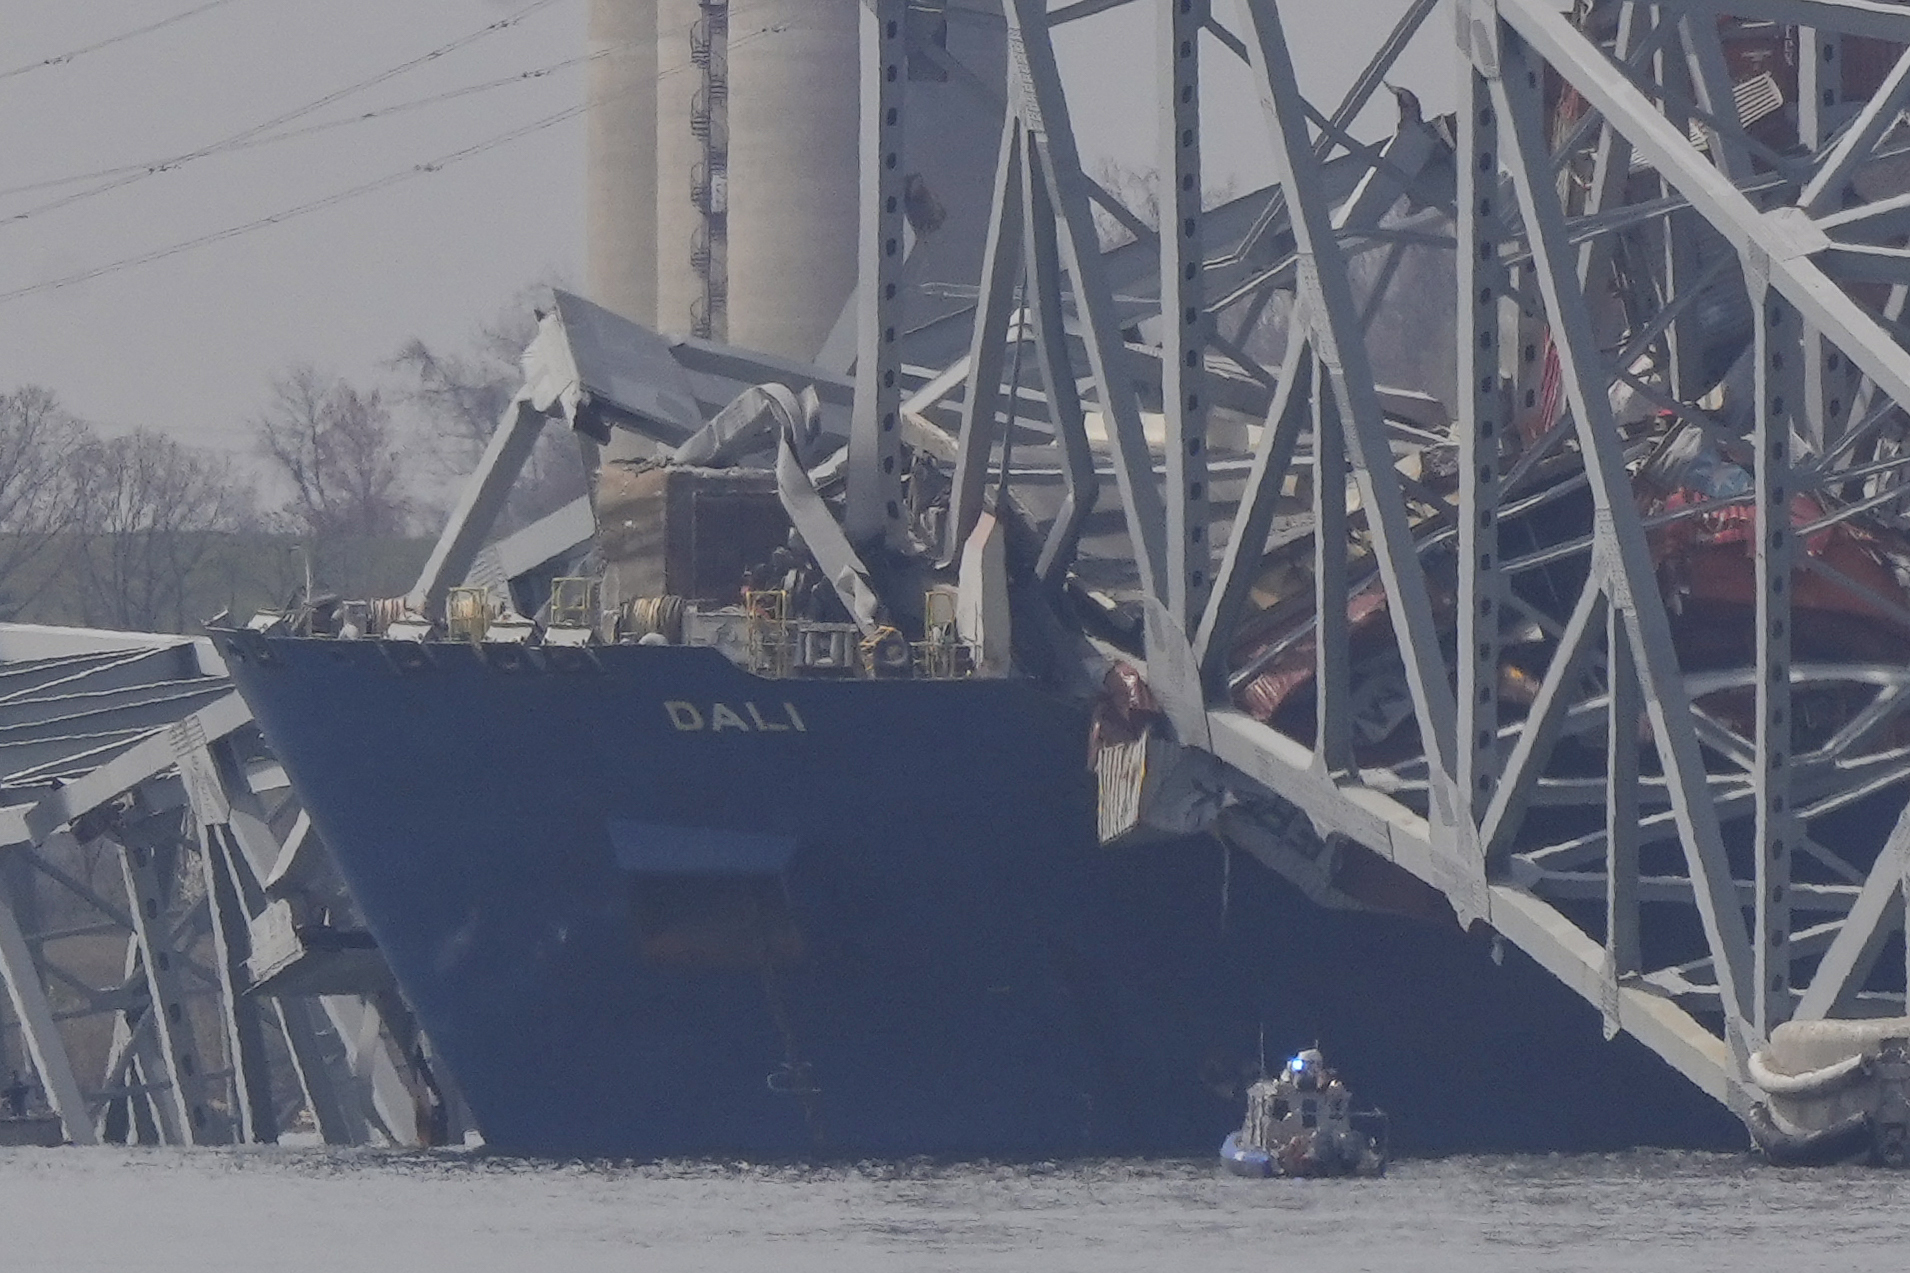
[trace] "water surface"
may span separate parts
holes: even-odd
[[[1434,1273],[1504,1270],[1902,1270],[1910,1251],[1910,1176],[1851,1170],[1779,1170],[1739,1156],[1658,1153],[1600,1156],[1463,1158],[1401,1163],[1383,1181],[1259,1182],[1227,1178],[1208,1162],[1091,1161],[1033,1165],[899,1163],[830,1167],[703,1163],[644,1165],[534,1163],[475,1155],[282,1150],[106,1150],[0,1151],[0,1260],[8,1270],[242,1271],[722,1270],[726,1273],[856,1273],[862,1270],[1025,1270],[1037,1273],[1413,1270]]]

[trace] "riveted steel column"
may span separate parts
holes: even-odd
[[[1574,420],[1598,520],[1596,555],[1613,608],[1621,612],[1633,647],[1644,701],[1655,735],[1697,905],[1716,968],[1730,1047],[1739,1061],[1760,1039],[1754,1027],[1753,955],[1691,715],[1691,709],[1611,410],[1586,300],[1580,288],[1542,132],[1542,63],[1507,24],[1502,29],[1503,75],[1491,85],[1507,140],[1507,156],[1533,256],[1534,271],[1552,326],[1562,382]],[[1529,13],[1532,0],[1501,0],[1495,19],[1514,10]],[[1533,21],[1550,23],[1556,13]]]
[[[1624,630],[1623,617],[1615,608],[1608,608],[1606,629],[1608,685],[1606,815],[1606,967],[1614,992],[1619,978],[1642,971],[1639,900],[1639,729],[1643,711],[1632,648]]]
[[[1830,141],[1843,88],[1842,35],[1809,27],[1797,30],[1798,66],[1798,131],[1800,143],[1815,153]],[[1848,396],[1836,386],[1846,373],[1846,363],[1811,324],[1805,323],[1802,335],[1802,431],[1811,448],[1821,454],[1834,439],[1827,426],[1839,411],[1831,402]],[[1807,185],[1800,201],[1814,215],[1836,210],[1844,195],[1844,181],[1839,180],[1835,189],[1814,182]],[[1850,140],[1857,141],[1866,133],[1861,120],[1850,131]],[[1837,159],[1848,157],[1861,162],[1860,157],[1832,154],[1830,168],[1838,167]]]
[[[1158,161],[1161,175],[1159,244],[1162,338],[1162,394],[1166,425],[1167,569],[1165,604],[1184,629],[1192,632],[1207,588],[1210,562],[1204,352],[1208,320],[1204,306],[1199,71],[1199,39],[1208,8],[1206,0],[1157,0],[1163,101],[1159,113]]]
[[[1842,34],[1810,27],[1800,27],[1797,31],[1798,139],[1811,151],[1817,151],[1829,140],[1837,121],[1837,109],[1843,98]]]
[[[1754,779],[1757,791],[1754,950],[1756,1026],[1763,1037],[1790,1014],[1790,851],[1799,832],[1791,807],[1790,765],[1792,748],[1790,671],[1794,537],[1791,522],[1792,475],[1790,460],[1791,417],[1802,382],[1799,364],[1804,354],[1800,316],[1770,288],[1768,260],[1754,247],[1746,255],[1745,274],[1755,314],[1755,383],[1754,466],[1757,718]]]
[[[1312,407],[1315,612],[1315,681],[1316,715],[1315,766],[1333,775],[1349,772],[1354,766],[1352,743],[1348,564],[1349,538],[1347,502],[1348,470],[1344,431],[1331,382],[1316,358],[1313,367]]]
[[[1498,123],[1485,77],[1472,60],[1462,60],[1457,163],[1457,360],[1459,469],[1459,529],[1457,635],[1457,787],[1475,824],[1484,816],[1498,778],[1497,693],[1502,583],[1498,568],[1499,459],[1502,437],[1500,366],[1500,310],[1506,282],[1498,257],[1504,210],[1499,205]]]
[[[861,111],[861,241],[857,291],[858,345],[854,410],[852,414],[845,529],[852,543],[864,544],[880,540],[900,546],[905,533],[901,496],[900,379],[901,291],[905,236],[903,151],[907,0],[865,0],[861,14],[862,72]]]

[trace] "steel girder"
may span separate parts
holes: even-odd
[[[1243,28],[1229,31],[1199,0],[1158,0],[1160,232],[1125,208],[1110,218],[1132,241],[1097,253],[1088,205],[1112,197],[1082,174],[1050,32],[1113,7],[1090,0],[1049,11],[1011,2],[1011,88],[990,244],[965,359],[919,370],[909,410],[958,419],[950,546],[978,514],[1006,414],[1045,420],[1052,443],[1017,450],[1004,490],[1060,471],[1072,510],[1050,520],[1043,572],[1114,604],[1083,559],[1083,510],[1101,493],[1102,547],[1125,541],[1132,603],[1175,622],[1146,624],[1151,681],[1197,666],[1208,718],[1180,740],[1216,756],[1238,801],[1282,800],[1441,890],[1462,923],[1485,922],[1720,1102],[1746,1109],[1749,1055],[1787,1018],[1903,1011],[1903,973],[1881,957],[1904,924],[1902,806],[1910,789],[1908,532],[1910,354],[1901,317],[1910,283],[1910,200],[1901,113],[1910,90],[1910,10],[1852,0],[1725,0],[1581,6],[1576,21],[1543,0],[1461,0],[1455,31],[1461,66],[1456,118],[1438,125],[1434,160],[1406,167],[1404,146],[1355,143],[1345,131],[1432,6],[1414,4],[1344,101],[1323,107],[1300,92],[1275,0],[1245,0]],[[1250,64],[1279,173],[1236,222],[1199,200],[1200,61],[1218,53]],[[1446,368],[1418,386],[1444,413],[1407,414],[1411,394],[1379,388],[1389,310],[1378,259],[1403,248],[1454,251]],[[1808,108],[1756,116],[1756,30],[1740,18],[1802,25],[1814,57],[1848,35],[1876,42],[1878,74],[1810,67]],[[1223,446],[1217,386],[1242,373],[1260,387],[1243,442]],[[1259,835],[1255,855],[1318,889],[1317,868]],[[1311,695],[1255,705],[1250,692],[1270,668]],[[1009,376],[1011,346],[1035,332],[1039,383]],[[1131,387],[1159,366],[1143,412]],[[1399,143],[1423,120],[1404,102]],[[1278,584],[1282,561],[1307,578]]]
[[[416,1141],[415,1110],[402,1056],[393,1057],[376,1008],[347,997],[268,999],[250,994],[252,925],[271,901],[264,882],[280,874],[281,834],[307,827],[276,765],[244,763],[239,746],[255,744],[250,717],[209,642],[187,638],[0,625],[0,734],[24,743],[0,754],[0,970],[21,1052],[71,1143],[92,1144],[105,1135],[187,1145],[275,1140],[284,1115],[267,1075],[275,1053],[291,1061],[294,1090],[328,1143],[363,1144],[374,1125],[396,1144]],[[87,1021],[111,1020],[111,1038],[102,1057]]]

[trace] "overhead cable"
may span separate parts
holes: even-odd
[[[250,234],[441,171],[476,156],[575,118],[594,107],[654,84],[654,79],[608,97],[577,104],[509,131],[365,183],[254,220],[62,276],[0,292],[0,304],[66,288]],[[730,42],[731,48],[789,29],[786,23],[763,28]],[[679,72],[685,66],[675,66],[659,72],[655,79]]]
[[[0,225],[15,223],[86,200],[178,168],[202,158],[239,148],[262,136],[334,104],[513,27],[560,0],[536,0],[512,14],[418,56],[296,108],[197,149],[168,157],[79,191],[50,200],[0,219]]]
[[[436,173],[462,161],[568,120],[582,113],[588,105],[577,105],[500,135],[360,185],[235,226],[91,268],[0,293],[0,303],[63,288],[145,264],[151,263],[280,224],[416,178]]]
[[[245,151],[403,114],[517,84],[539,80],[621,51],[626,46],[616,46],[523,72],[476,83],[347,116],[261,135],[223,147],[221,153]],[[151,171],[171,162],[168,158],[116,166],[0,188],[0,198]]]
[[[0,72],[0,81],[8,80],[37,71],[66,65],[86,55],[153,33],[232,3],[235,0],[209,0],[195,7],[132,30],[126,31],[65,52],[55,56],[24,64]]]

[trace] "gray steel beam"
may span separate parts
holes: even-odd
[[[546,418],[532,406],[526,389],[511,401],[471,476],[467,480],[419,577],[406,597],[407,604],[419,613],[435,617],[440,613],[450,589],[465,578],[504,508],[511,489],[534,448]]]
[[[279,996],[272,1000],[302,1095],[324,1142],[328,1145],[360,1146],[369,1139],[368,1126],[356,1099],[341,1088],[333,1059],[325,1045],[327,1036],[336,1037],[319,1004],[311,999]]]
[[[1492,925],[1562,983],[1594,1006],[1610,1000],[1618,1026],[1648,1046],[1705,1093],[1738,1111],[1749,1103],[1730,1048],[1677,1005],[1654,991],[1628,984],[1612,989],[1602,948],[1547,903],[1514,886],[1495,884],[1486,887],[1486,905]],[[1445,868],[1433,846],[1428,821],[1384,795],[1364,788],[1342,787],[1309,770],[1311,757],[1302,745],[1234,710],[1211,711],[1210,726],[1216,755],[1244,779],[1298,806],[1322,829],[1346,835],[1439,888]]]
[[[250,985],[244,962],[250,952],[250,921],[262,907],[262,894],[248,856],[235,841],[233,824],[239,815],[238,802],[245,802],[252,834],[270,839],[255,797],[245,782],[228,740],[207,741],[189,719],[171,731],[181,780],[187,794],[198,844],[220,1001],[220,1015],[229,1067],[237,1136],[242,1143],[276,1142],[278,1133],[265,1052],[260,1004],[245,994]],[[258,855],[270,858],[270,849],[260,846]]]
[[[385,1029],[382,1015],[373,1004],[358,998],[334,995],[321,997],[320,1004],[343,1045],[352,1071],[364,1094],[366,1109],[388,1141],[399,1146],[418,1144],[417,1111],[409,1084],[392,1058],[384,1037]]]
[[[1595,575],[1587,583],[1576,602],[1514,744],[1481,823],[1481,836],[1493,874],[1502,866],[1565,722],[1568,709],[1581,694],[1580,680],[1593,639],[1609,601],[1600,581]]]
[[[237,1138],[242,1143],[275,1143],[278,1138],[277,1114],[273,1104],[258,1002],[245,994],[250,985],[244,964],[249,951],[247,910],[241,897],[237,864],[226,825],[200,823],[201,870],[207,886],[215,969],[219,980],[220,1015],[231,1078]]]
[[[1261,563],[1283,487],[1298,440],[1309,417],[1308,404],[1313,394],[1313,361],[1305,334],[1306,325],[1296,314],[1288,326],[1286,352],[1230,533],[1194,642],[1194,652],[1203,669],[1203,681],[1213,693],[1224,688],[1231,641]]]
[[[1062,261],[1073,283],[1081,332],[1113,458],[1141,590],[1158,598],[1165,595],[1165,513],[1131,380],[1113,296],[1108,285],[1092,219],[1067,104],[1041,6],[1036,0],[1010,0],[1005,4],[1014,101],[1058,213],[1058,240]]]
[[[1693,44],[1693,22],[1661,8],[1655,18],[1660,31],[1677,31],[1684,54],[1682,61],[1670,48],[1655,55],[1667,121],[1685,136],[1691,135],[1694,104],[1707,118],[1700,123],[1712,160],[1735,182],[1742,179],[1748,161],[1740,144],[1726,145],[1711,106],[1718,94],[1707,88],[1704,72],[1716,69],[1697,52],[1706,42]],[[1664,297],[1680,297],[1700,274],[1697,220],[1688,208],[1669,211],[1657,225],[1661,240],[1659,294]],[[1666,362],[1664,380],[1669,396],[1683,403],[1693,395],[1693,371],[1699,357],[1697,334],[1690,307],[1681,308],[1667,325],[1663,337]],[[1672,189],[1660,174],[1660,188],[1667,198],[1674,196]],[[1729,101],[1728,85],[1723,92]]]
[[[1038,179],[1039,164],[1029,148],[1033,138],[1024,132],[1017,141],[1022,153],[1021,220],[1025,242],[1024,274],[1028,304],[1022,320],[1032,326],[1031,336],[1061,451],[1065,495],[1038,558],[1035,575],[1045,582],[1059,583],[1075,558],[1082,529],[1099,498],[1100,486],[1069,351],[1066,317],[1061,301],[1060,264],[1054,208],[1046,185]]]
[[[1201,28],[1208,15],[1208,0],[1160,0],[1156,7],[1161,101],[1157,109],[1156,160],[1161,181],[1159,247],[1162,401],[1165,420],[1166,570],[1164,605],[1184,632],[1194,629],[1207,588],[1211,551],[1207,535],[1211,519],[1206,453],[1207,411],[1204,370],[1208,317],[1205,312],[1199,53]]]
[[[115,843],[122,868],[151,1007],[158,1061],[164,1074],[145,1073],[147,1083],[165,1082],[165,1090],[156,1095],[155,1106],[162,1134],[169,1144],[225,1143],[224,1121],[207,1093],[207,1067],[194,1044],[186,1009],[187,996],[170,935],[162,921],[167,909],[166,886],[149,848]]]
[[[1603,871],[1571,872],[1533,872],[1516,869],[1509,883],[1547,901],[1605,901],[1609,884]],[[1796,884],[1793,889],[1793,904],[1796,911],[1833,914],[1845,912],[1855,903],[1859,891],[1856,886],[1840,884]],[[1690,905],[1696,888],[1688,875],[1640,875],[1636,880],[1637,896],[1640,903],[1675,903]],[[1737,905],[1748,909],[1756,903],[1757,887],[1755,880],[1734,880],[1730,882]]]
[[[44,664],[70,666],[115,662],[123,656],[143,657],[166,654],[191,656],[193,650],[210,657],[210,665],[202,669],[208,674],[223,674],[223,667],[211,652],[208,638],[165,634],[111,631],[36,624],[0,623],[0,700],[4,700],[19,676],[38,676]]]
[[[1783,25],[1794,25],[1863,36],[1899,44],[1910,44],[1910,12],[1888,0],[1678,0],[1676,9],[1719,16],[1765,19]]]
[[[857,338],[856,392],[852,412],[844,527],[851,543],[905,546],[907,530],[902,508],[900,341],[903,319],[902,276],[905,254],[904,190],[907,174],[902,162],[908,77],[907,0],[865,0],[859,7],[861,51],[860,126],[861,165],[859,269],[856,294]]]
[[[1893,931],[1903,927],[1906,854],[1910,854],[1910,807],[1906,807],[1896,822],[1865,879],[1861,889],[1791,1014],[1793,1020],[1819,1020],[1845,1008],[1879,955],[1882,944]]]
[[[1846,200],[1855,194],[1849,183],[1859,168],[1869,159],[1878,143],[1895,124],[1910,95],[1910,48],[1907,48],[1825,157],[1800,194],[1796,205],[1815,218],[1839,211]],[[1824,136],[1821,123],[1810,122],[1805,112],[1821,108],[1821,93],[1808,92],[1800,82],[1800,133],[1808,146],[1821,147]],[[1799,70],[1802,81],[1805,66],[1818,67],[1822,56],[1801,58]],[[1800,31],[1800,53],[1819,33]]]
[[[0,741],[11,742],[85,733],[109,722],[114,729],[141,729],[169,723],[229,689],[223,680],[208,677],[182,681],[170,680],[99,691],[83,690],[63,694],[39,696],[0,703],[4,726],[0,726]]]
[[[1016,283],[1026,257],[1023,186],[1039,180],[1025,163],[1021,122],[1012,112],[1004,121],[997,163],[994,200],[984,249],[980,292],[976,306],[949,505],[949,522],[941,559],[944,566],[957,561],[982,512],[1002,387],[1004,350],[1015,305]],[[1072,371],[1065,360],[1060,365],[1071,379]]]
[[[569,555],[588,545],[595,534],[596,526],[591,497],[585,496],[574,500],[526,527],[490,544],[488,555],[494,557],[498,570],[506,580],[512,580]]]
[[[1511,422],[1502,417],[1500,313],[1507,282],[1499,262],[1499,237],[1506,218],[1499,204],[1499,160],[1496,117],[1484,78],[1468,63],[1462,63],[1456,168],[1456,375],[1458,418],[1454,429],[1459,448],[1459,531],[1456,630],[1456,786],[1462,801],[1461,815],[1476,823],[1486,815],[1499,776],[1498,685],[1500,610],[1504,591],[1498,550],[1499,466],[1503,426]]]
[[[0,977],[4,978],[15,1019],[20,1025],[25,1046],[54,1112],[61,1118],[68,1141],[81,1145],[96,1143],[97,1135],[30,946],[19,924],[13,901],[0,880]]]
[[[1541,131],[1542,68],[1519,39],[1495,39],[1496,48],[1481,45],[1478,31],[1499,29],[1488,8],[1472,8],[1473,60],[1491,81],[1493,100],[1510,135],[1508,162],[1531,247],[1536,277],[1552,326],[1554,345],[1595,503],[1600,542],[1594,557],[1614,604],[1625,616],[1647,709],[1673,793],[1673,804],[1706,935],[1717,961],[1734,1055],[1755,1047],[1750,941],[1734,894],[1717,816],[1705,787],[1704,770],[1661,596],[1635,503],[1604,385],[1596,371],[1598,355],[1586,303],[1568,247]],[[1508,0],[1498,14],[1525,13],[1534,0]],[[1574,53],[1590,45],[1566,24]],[[1559,22],[1557,14],[1538,15]]]
[[[1327,774],[1346,774],[1354,769],[1352,722],[1348,555],[1350,540],[1347,500],[1348,470],[1344,428],[1331,377],[1317,355],[1312,358],[1313,546],[1315,665],[1315,763]]]
[[[1643,971],[1640,936],[1639,889],[1641,834],[1639,818],[1639,725],[1643,710],[1631,646],[1624,631],[1622,615],[1608,606],[1606,627],[1608,695],[1606,797],[1606,957],[1611,976],[1615,979]]]
[[[1679,36],[1684,49],[1686,73],[1695,105],[1709,118],[1700,124],[1708,140],[1709,152],[1718,169],[1736,184],[1752,176],[1751,163],[1716,22],[1710,15],[1683,14],[1677,18]]]
[[[1756,691],[1755,764],[1757,807],[1754,823],[1757,896],[1753,919],[1753,973],[1756,987],[1755,1022],[1759,1035],[1765,1038],[1790,1010],[1790,852],[1797,833],[1792,804],[1791,638],[1794,547],[1791,513],[1792,485],[1790,442],[1802,379],[1794,371],[1815,339],[1806,339],[1799,316],[1772,293],[1755,252],[1746,273],[1754,314],[1755,347],[1753,461],[1755,548]]]
[[[1725,176],[1695,152],[1689,143],[1579,30],[1541,0],[1502,0],[1496,11],[1540,56],[1630,139],[1633,146],[1742,255],[1755,243],[1769,260],[1771,285],[1897,401],[1910,401],[1910,355],[1809,258],[1829,246],[1827,238],[1795,207],[1761,212]],[[1798,21],[1805,10],[1873,16],[1891,15],[1878,38],[1910,43],[1910,11],[1892,6],[1812,0],[1731,0],[1728,11],[1747,15],[1768,8],[1783,10],[1783,21]]]
[[[42,840],[87,812],[175,766],[176,758],[168,731],[155,731],[141,742],[85,775],[52,792],[30,807],[0,810],[0,846]],[[251,723],[251,713],[235,690],[188,717],[207,740],[219,739]]]
[[[1805,25],[1796,31],[1797,67],[1797,122],[1799,139],[1808,150],[1819,151],[1835,132],[1834,111],[1843,99],[1843,72],[1842,37],[1837,33]]]
[[[1245,0],[1255,80],[1291,215],[1314,352],[1327,373],[1317,392],[1329,386],[1343,420],[1351,460],[1413,701],[1424,750],[1429,762],[1442,831],[1459,831],[1469,843],[1472,824],[1452,789],[1450,754],[1455,708],[1439,645],[1422,563],[1416,553],[1342,253],[1330,225],[1307,130],[1305,104],[1299,93],[1286,40],[1272,0]]]

